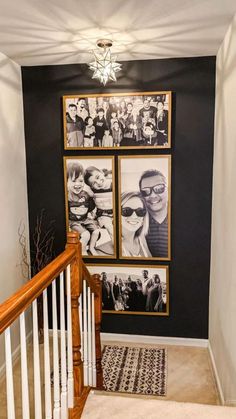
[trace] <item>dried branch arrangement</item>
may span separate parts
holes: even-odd
[[[45,211],[43,208],[36,220],[36,225],[32,237],[33,247],[31,251],[32,261],[31,269],[33,277],[36,274],[41,270],[52,260],[54,256],[53,251],[53,247],[55,236],[55,232],[54,221],[50,221],[49,225],[44,225],[45,223],[44,217]]]
[[[25,225],[22,221],[18,229],[19,242],[22,252],[20,265],[22,270],[22,274],[24,278],[29,279],[40,271],[53,259],[54,255],[53,251],[53,247],[55,236],[55,232],[54,221],[50,221],[49,224],[46,224],[45,219],[45,211],[46,210],[42,209],[37,217],[36,221],[36,225],[32,235],[31,249],[30,253],[27,248],[26,231]]]
[[[27,248],[26,231],[25,224],[21,221],[19,226],[18,231],[19,242],[21,250],[21,263],[20,263],[22,275],[25,279],[29,280],[31,276],[31,267],[29,259],[29,253]]]
[[[31,248],[30,252],[28,251],[27,246],[25,223],[21,222],[18,231],[19,239],[19,243],[21,247],[22,255],[21,266],[22,274],[24,278],[29,279],[35,275],[45,267],[54,257],[53,247],[55,236],[55,232],[54,221],[51,221],[47,224],[45,220],[45,211],[46,210],[42,209],[37,217],[36,222],[35,228],[32,235]],[[43,308],[42,295],[37,299],[38,311],[38,316],[39,338],[40,343],[43,343]]]

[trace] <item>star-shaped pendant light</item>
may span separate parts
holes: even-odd
[[[93,51],[95,61],[89,64],[89,67],[94,73],[92,77],[98,79],[105,86],[108,80],[117,81],[115,73],[121,70],[121,64],[116,61],[116,57],[112,56],[110,49],[112,45],[112,41],[108,40],[97,40],[97,46],[104,50],[102,51]]]

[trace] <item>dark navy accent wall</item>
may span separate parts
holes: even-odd
[[[172,260],[168,264],[170,268],[170,317],[121,315],[107,314],[103,316],[102,329],[105,332],[197,338],[208,338],[208,309],[209,287],[211,221],[213,143],[214,129],[215,74],[215,57],[190,58],[124,62],[121,74],[116,83],[111,83],[105,88],[100,86],[98,82],[90,78],[91,74],[86,65],[67,65],[32,67],[22,67],[26,146],[30,232],[34,228],[37,215],[43,207],[48,220],[55,219],[56,230],[55,253],[60,253],[64,248],[66,236],[63,167],[63,155],[89,155],[88,151],[64,151],[63,140],[62,105],[62,96],[67,94],[106,93],[171,90],[173,94],[172,117],[172,150],[132,150],[106,151],[106,155],[161,154],[172,154],[171,250]],[[93,152],[94,155],[104,155],[102,151]],[[123,263],[117,259],[114,263]],[[106,263],[100,259],[99,264]],[[136,261],[130,261],[131,266]]]

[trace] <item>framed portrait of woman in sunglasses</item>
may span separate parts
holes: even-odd
[[[160,155],[158,156],[119,156],[119,255],[121,259],[127,259],[170,260],[170,219],[171,175],[171,155]]]

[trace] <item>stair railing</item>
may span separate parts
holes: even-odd
[[[80,417],[88,394],[91,387],[103,388],[103,380],[101,362],[101,346],[100,335],[102,304],[101,299],[101,284],[99,274],[91,276],[82,259],[81,246],[78,233],[70,232],[67,236],[67,244],[65,250],[10,298],[0,305],[0,333],[5,333],[5,347],[7,403],[7,419],[15,419],[16,415],[13,374],[11,339],[11,328],[14,322],[20,323],[21,371],[21,391],[22,395],[21,410],[21,415],[24,419],[33,418],[37,419],[48,418],[63,419]],[[25,314],[32,307],[33,358],[34,380],[34,406],[30,406],[30,393],[28,368],[27,361],[28,351],[26,335]],[[42,350],[39,344],[38,327],[37,298],[43,294],[44,343],[43,348],[43,356],[39,357]],[[52,309],[52,320],[50,317],[48,308],[49,304]],[[49,328],[50,320],[52,324],[52,334]]]

